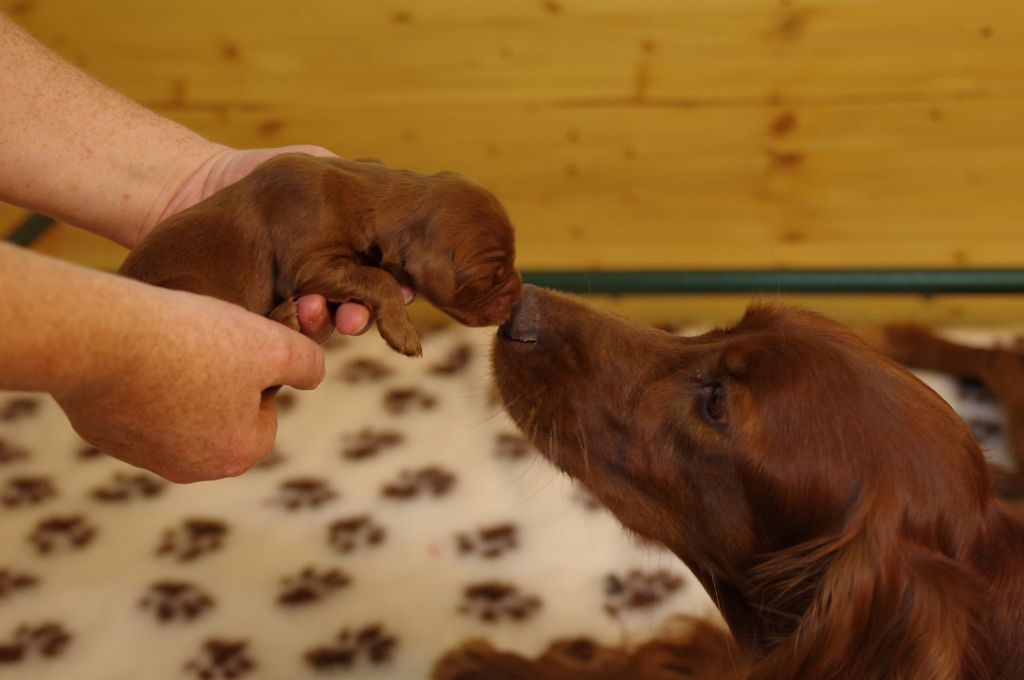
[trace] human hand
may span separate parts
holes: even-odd
[[[123,364],[100,366],[53,395],[81,436],[108,454],[177,482],[192,482],[240,474],[262,458],[272,446],[278,428],[273,397],[263,398],[262,391],[273,385],[289,385],[303,390],[317,387],[324,375],[323,351],[315,343],[277,323],[215,299],[178,291],[150,288],[153,301],[148,313],[132,321],[140,337],[124,349]]]
[[[223,188],[243,178],[265,161],[277,155],[288,153],[303,153],[320,157],[336,156],[324,147],[312,145],[293,145],[284,147],[238,150],[224,147],[204,162],[172,197],[166,208],[152,224],[144,225],[141,235],[163,220],[194,205]],[[324,297],[319,295],[307,295],[297,301],[299,323],[303,333],[321,343],[327,339],[335,328],[343,335],[360,335],[370,327],[371,316],[368,308],[356,302],[346,302],[339,305],[332,315]],[[414,297],[414,290],[403,285],[403,293],[408,304]]]

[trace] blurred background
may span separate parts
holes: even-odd
[[[0,9],[57,52],[106,84],[219,142],[240,147],[316,142],[348,157],[370,157],[423,172],[459,170],[491,188],[505,203],[517,228],[520,266],[525,270],[708,269],[732,268],[1019,267],[1024,261],[1024,6],[1016,0],[892,2],[888,0],[577,0],[485,1],[305,0],[301,2],[173,0],[0,0]],[[850,323],[911,319],[942,323],[1009,323],[1024,318],[1022,296],[846,296],[788,297]],[[608,296],[595,301],[644,321],[733,319],[750,295]],[[102,268],[115,269],[124,251],[62,225],[34,243],[39,250]],[[3,205],[0,229],[10,232],[25,214]]]

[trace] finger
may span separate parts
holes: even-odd
[[[412,288],[405,285],[401,285],[401,290],[405,304],[409,304],[415,299],[416,295],[416,291]]]
[[[308,338],[282,327],[282,344],[279,349],[277,369],[272,377],[271,385],[287,385],[300,389],[314,389],[323,379],[325,374],[324,353],[320,346]]]
[[[346,335],[357,335],[366,331],[369,326],[370,314],[369,310],[361,304],[348,302],[339,306],[335,316],[335,325],[339,332]]]
[[[300,298],[296,303],[299,323],[303,333],[318,343],[324,342],[330,335],[333,330],[332,320],[325,299],[319,295],[308,295]]]

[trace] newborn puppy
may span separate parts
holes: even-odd
[[[122,274],[151,284],[217,297],[298,329],[296,299],[307,294],[322,294],[330,303],[360,302],[370,309],[383,339],[394,349],[408,356],[421,355],[420,339],[406,310],[399,284],[411,285],[437,307],[468,326],[496,325],[506,320],[520,293],[521,280],[514,266],[514,231],[502,206],[490,192],[459,174],[445,172],[429,176],[388,167],[378,162],[284,154],[268,160],[243,179],[156,226],[129,254],[119,270]]]

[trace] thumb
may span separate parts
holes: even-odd
[[[272,376],[274,385],[286,385],[305,390],[315,389],[325,377],[324,351],[317,343],[303,335],[281,326],[280,345],[278,349],[279,362]]]

